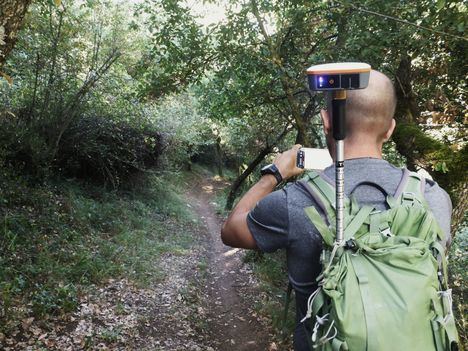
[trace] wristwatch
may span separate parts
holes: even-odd
[[[281,183],[283,180],[283,178],[280,173],[279,170],[275,164],[268,164],[262,168],[260,173],[261,173],[262,176],[268,174],[273,174],[277,181],[277,184]]]

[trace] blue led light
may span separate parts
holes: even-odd
[[[323,83],[324,79],[321,75],[318,80],[319,80],[319,87],[322,87],[323,85]]]

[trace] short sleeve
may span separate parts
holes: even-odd
[[[285,190],[279,190],[269,194],[260,201],[257,204],[250,212],[247,217],[247,224],[256,242],[259,249],[264,252],[273,252],[279,249],[288,247],[289,240],[288,235],[288,215],[287,196]]]
[[[451,236],[450,229],[451,225],[452,205],[451,200],[448,194],[435,182],[426,178],[425,194],[425,198],[428,203],[435,218],[437,222],[446,235],[445,242],[446,246],[449,247],[451,243]]]

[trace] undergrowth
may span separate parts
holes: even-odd
[[[183,254],[192,243],[186,227],[195,220],[189,212],[185,203],[178,195],[181,190],[176,187],[177,174],[149,174],[130,191],[109,192],[103,188],[70,180],[51,181],[40,185],[29,184],[27,180],[8,170],[2,170],[0,181],[0,333],[8,333],[25,317],[45,318],[49,315],[58,315],[76,310],[79,295],[91,284],[102,283],[106,278],[124,276],[141,285],[164,278],[155,259],[164,253]]]
[[[467,295],[467,287],[468,275],[466,270],[468,262],[466,254],[468,247],[468,223],[465,222],[465,224],[457,233],[450,249],[449,256],[449,275],[450,273],[449,285],[453,290],[453,307],[460,339],[462,346],[461,350],[468,349],[468,334],[466,324],[466,319],[467,307],[466,303]]]
[[[284,251],[278,251],[272,254],[266,254],[256,251],[247,251],[243,261],[249,264],[260,281],[260,288],[263,295],[267,297],[259,304],[254,307],[262,314],[270,317],[278,342],[286,344],[290,344],[291,340],[290,337],[293,333],[295,326],[295,297],[293,292],[291,296],[288,311],[285,310],[288,283],[287,279],[286,256]],[[284,315],[286,311],[286,320]]]

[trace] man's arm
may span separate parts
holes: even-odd
[[[240,200],[233,210],[224,224],[221,231],[221,237],[224,244],[234,247],[249,249],[256,249],[257,245],[247,225],[247,217],[249,213],[261,199],[273,191],[277,184],[276,178],[272,175],[264,175]],[[297,153],[301,145],[295,145],[293,148],[277,156],[273,162],[277,167],[284,180],[303,172],[304,170],[296,167],[296,159]]]

